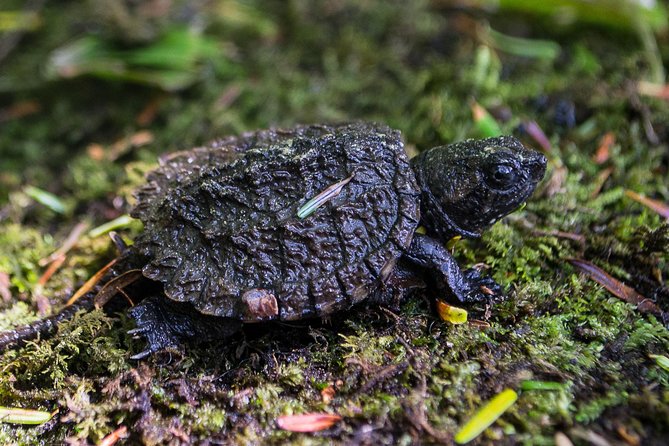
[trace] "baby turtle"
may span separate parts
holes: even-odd
[[[429,285],[461,302],[489,301],[491,292],[500,294],[500,286],[474,269],[462,271],[443,244],[455,236],[474,237],[527,200],[545,173],[545,156],[526,148],[512,136],[467,141],[428,150],[409,161],[399,132],[381,124],[354,123],[336,126],[316,125],[258,131],[217,141],[209,146],[167,156],[137,194],[138,202],[131,214],[144,222],[145,230],[124,255],[124,268],[139,266],[144,277],[163,284],[162,291],[146,298],[129,311],[138,326],[131,333],[147,337],[148,349],[132,357],[138,359],[162,349],[179,346],[186,338],[211,339],[232,335],[244,324],[273,320],[294,320],[331,315],[366,300],[393,306],[408,288]]]

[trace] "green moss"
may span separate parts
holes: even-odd
[[[86,313],[81,313],[71,320],[60,325],[58,333],[54,338],[38,342],[31,342],[23,350],[19,360],[10,355],[7,361],[4,357],[4,370],[15,378],[10,381],[3,381],[2,384],[17,388],[24,386],[35,386],[39,383],[48,394],[63,387],[67,378],[73,373],[99,373],[103,371],[117,373],[126,367],[123,351],[117,348],[118,338],[105,337],[112,325],[112,321],[100,311]]]
[[[357,327],[357,334],[348,336],[341,334],[344,341],[341,346],[349,351],[343,356],[349,360],[361,362],[361,364],[379,366],[387,363],[387,357],[385,354],[391,345],[396,345],[393,337],[389,336],[375,336],[363,327]]]
[[[118,179],[121,175],[122,170],[121,167],[108,161],[97,161],[87,156],[79,156],[70,165],[68,176],[65,180],[65,184],[72,193],[76,196],[78,201],[85,202],[97,199],[102,199],[106,197],[110,190],[115,190],[118,186]]]
[[[0,331],[5,331],[18,326],[24,325],[39,319],[39,316],[24,302],[18,302],[8,309],[2,312],[2,318],[0,318]]]
[[[228,419],[226,411],[214,405],[205,402],[205,403],[195,409],[189,408],[188,413],[182,415],[191,417],[197,422],[193,427],[194,433],[202,434],[206,437],[210,432],[214,432],[224,428]]]
[[[649,352],[660,351],[669,349],[669,331],[658,320],[651,316],[646,320],[639,319],[635,321],[628,338],[625,343],[625,348],[629,350],[641,350]]]
[[[52,236],[35,229],[26,227],[16,224],[6,223],[1,225],[0,238],[0,245],[3,249],[0,253],[0,271],[8,274],[15,290],[21,293],[32,290],[38,281],[40,272],[39,261],[49,256],[55,249],[55,244]]]
[[[628,401],[628,393],[619,388],[614,388],[600,398],[594,399],[584,404],[579,405],[575,414],[575,421],[582,423],[588,423],[597,419],[606,408],[620,405]]]
[[[295,363],[292,362],[288,364],[280,364],[278,372],[279,376],[279,381],[280,383],[292,386],[298,386],[305,383],[304,382],[305,379],[303,370],[305,366],[304,358],[301,358]]]

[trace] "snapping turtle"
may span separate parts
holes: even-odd
[[[546,161],[542,154],[527,149],[513,137],[470,140],[425,151],[410,161],[404,151],[399,131],[380,124],[357,123],[335,126],[317,125],[259,131],[217,141],[210,146],[166,156],[137,194],[138,202],[131,214],[144,222],[145,230],[123,257],[141,268],[144,277],[163,284],[163,292],[147,298],[129,311],[138,326],[130,333],[146,336],[149,348],[132,358],[139,359],[163,348],[178,346],[184,338],[208,339],[229,336],[244,324],[273,320],[293,320],[330,315],[366,300],[389,304],[395,302],[409,285],[432,283],[460,302],[484,301],[501,288],[474,269],[462,271],[443,244],[454,236],[478,237],[481,231],[525,202],[544,175]]]

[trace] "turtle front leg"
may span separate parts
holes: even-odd
[[[411,262],[423,268],[439,272],[441,281],[460,302],[467,303],[489,301],[496,296],[501,296],[503,292],[501,287],[490,277],[482,276],[478,270],[474,268],[462,271],[456,261],[442,243],[428,236],[416,234],[413,239],[408,251],[404,256]]]
[[[131,359],[142,359],[156,352],[166,349],[179,349],[187,340],[206,341],[223,339],[237,332],[242,326],[241,322],[233,319],[204,315],[193,308],[190,304],[174,302],[162,296],[155,296],[145,299],[129,311],[130,316],[136,321],[137,328],[130,330],[129,334],[146,337],[148,345],[144,351],[131,357]]]

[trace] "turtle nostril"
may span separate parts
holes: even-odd
[[[530,173],[531,178],[537,182],[542,179],[545,173],[547,164],[547,160],[545,156],[541,153],[535,151],[531,151],[525,158],[523,163],[526,167]]]

